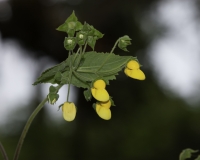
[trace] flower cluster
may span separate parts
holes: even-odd
[[[95,81],[94,81],[91,88],[91,93],[92,95],[97,101],[93,106],[98,116],[105,120],[107,120],[111,119],[111,112],[110,108],[112,105],[110,97],[106,89],[106,84],[104,80],[100,79],[99,79]],[[140,70],[140,66],[138,62],[134,60],[132,60],[127,63],[127,64],[124,71],[126,75],[132,78],[140,80],[144,80],[145,78],[145,74]],[[66,121],[73,121],[76,115],[76,108],[73,102],[65,102],[62,106],[63,116]]]
[[[144,80],[145,78],[145,74],[140,70],[140,66],[138,62],[134,60],[132,60],[128,62],[126,67],[124,71],[126,75],[132,78],[140,80]]]
[[[106,85],[105,81],[101,80],[103,79],[98,79],[100,80],[96,80],[93,84],[93,87],[91,88],[91,92],[93,96],[97,101],[98,99],[98,101],[94,106],[95,110],[99,116],[100,117],[105,120],[107,120],[111,119],[111,109],[110,111],[111,104],[110,97],[106,89],[105,90]]]

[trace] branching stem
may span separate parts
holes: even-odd
[[[27,133],[32,122],[38,113],[43,107],[44,105],[48,100],[47,96],[36,108],[31,115],[28,120],[22,132],[21,136],[17,145],[13,160],[18,160],[18,159],[22,146]],[[58,91],[63,85],[59,85],[57,88],[57,93]]]
[[[29,118],[23,130],[17,146],[13,160],[18,160],[19,155],[24,141],[26,135],[33,120],[36,116],[38,113],[42,108],[47,101],[49,99],[46,97],[37,107],[33,112]]]

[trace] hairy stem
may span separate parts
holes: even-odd
[[[33,112],[29,118],[23,130],[17,146],[13,160],[18,160],[19,155],[24,141],[26,135],[33,120],[36,116],[38,113],[42,108],[47,101],[49,99],[46,97],[37,107]]]
[[[69,78],[68,90],[67,95],[67,103],[69,99],[70,89],[71,84],[72,70],[72,59],[71,52],[69,52],[70,63],[70,67]]]
[[[0,143],[0,152],[1,152],[4,159],[4,160],[8,160],[8,158],[5,150],[1,142]]]
[[[116,46],[121,38],[119,38],[115,43],[111,51],[109,52],[112,53],[113,53],[116,47]]]
[[[81,59],[82,59],[85,52],[87,46],[87,42],[86,42],[84,47],[82,51],[82,46],[81,48],[80,46],[81,50],[78,61],[76,65],[74,70],[76,70],[78,67],[81,61]]]

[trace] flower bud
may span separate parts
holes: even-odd
[[[47,97],[48,97],[48,102],[51,104],[53,104],[58,100],[59,96],[57,93],[49,93]]]
[[[76,41],[74,37],[65,37],[64,44],[65,49],[68,50],[73,50],[74,49],[76,45]]]
[[[118,47],[123,50],[128,52],[127,47],[129,45],[131,45],[131,41],[130,43],[131,38],[128,38],[130,37],[126,35],[122,37],[121,37],[118,44]]]

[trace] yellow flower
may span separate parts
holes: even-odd
[[[97,89],[105,89],[106,85],[106,84],[103,80],[99,79],[101,80],[97,80],[93,83],[93,87]]]
[[[134,60],[132,60],[128,62],[127,65],[127,66],[124,71],[126,75],[132,78],[140,80],[144,80],[145,78],[145,73],[144,75],[143,71],[140,70],[140,67],[138,62]]]
[[[134,60],[132,60],[127,63],[127,68],[132,69],[139,69],[140,67],[138,62]]]
[[[75,119],[76,113],[76,108],[74,104],[75,103],[69,102],[65,102],[62,107],[63,117],[66,121],[73,121]]]
[[[109,109],[111,106],[111,101],[109,100],[105,102],[99,102],[99,103],[101,106]]]
[[[96,108],[95,109],[97,113],[99,116],[100,117],[105,120],[110,120],[111,118],[111,110],[110,109],[111,103],[109,99],[107,102],[103,102],[102,104],[102,102],[96,103]]]
[[[93,83],[93,87],[91,88],[91,92],[94,98],[98,100],[99,101],[100,101],[104,102],[109,100],[109,95],[106,89],[105,90],[106,84],[103,80],[98,80]]]

